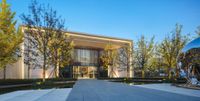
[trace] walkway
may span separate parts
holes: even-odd
[[[68,97],[67,101],[199,101],[200,97],[191,96],[174,93],[163,91],[152,89],[134,86],[130,86],[125,84],[119,83],[108,82],[104,81],[96,80],[80,80],[78,81],[77,81]]]
[[[135,86],[142,87],[146,88],[159,90],[168,92],[180,94],[185,95],[191,96],[200,97],[200,90],[197,90],[184,88],[173,86],[170,84],[164,83],[160,83],[162,84],[152,84],[138,85],[132,85]]]
[[[29,90],[17,91],[5,94],[0,95],[0,101],[65,101],[67,98],[71,90],[71,88],[65,88],[61,89],[54,89],[38,90]]]

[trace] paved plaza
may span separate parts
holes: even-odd
[[[17,91],[5,94],[0,95],[0,101],[65,101],[67,98],[71,90],[71,88],[65,88],[61,89],[54,89],[38,90],[29,90]]]
[[[172,85],[168,83],[169,84],[165,83],[161,83],[163,84],[152,84],[138,85],[132,85],[135,86],[142,87],[146,88],[159,90],[168,92],[180,94],[185,95],[191,96],[200,97],[200,90],[197,90],[184,88],[173,86]]]
[[[17,91],[5,94],[0,95],[0,101],[200,101],[200,90],[195,90],[176,87],[169,84],[156,84],[134,85],[130,85],[122,83],[117,83],[99,80],[78,80],[74,86],[73,89],[69,88],[56,89],[36,90],[27,90]]]
[[[152,89],[136,86],[131,86],[126,84],[120,83],[116,83],[98,80],[80,80],[76,82],[76,83],[68,97],[67,101],[200,101],[200,97],[192,96],[181,94],[170,92],[160,90]]]

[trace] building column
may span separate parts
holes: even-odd
[[[21,66],[21,79],[25,79],[26,78],[25,75],[26,73],[24,72],[28,72],[24,70],[26,70],[24,64],[24,53],[23,55],[24,51],[24,42],[22,42],[21,47],[21,57],[19,61],[21,61],[20,65],[21,64],[20,68]],[[25,30],[22,26],[22,33],[26,34],[25,33],[24,30]]]
[[[132,42],[128,45],[130,45],[130,52],[129,56],[130,54],[129,63],[130,69],[129,67],[130,71],[129,70],[130,77],[129,75],[130,78],[134,77],[133,63],[133,42]]]

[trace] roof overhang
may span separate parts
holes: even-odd
[[[132,42],[132,40],[122,39],[110,37],[101,36],[97,35],[86,34],[74,32],[66,32],[74,42],[75,43],[75,47],[90,48],[104,49],[108,43],[111,43],[113,47],[114,48],[118,48],[129,45],[132,45],[133,40]]]
[[[65,31],[66,35],[67,33],[73,41],[75,45],[75,47],[88,48],[104,49],[108,43],[111,43],[114,49],[115,48],[119,48],[124,46],[128,46],[127,45],[132,47],[133,43],[133,41],[128,39],[117,38],[104,36],[97,35],[93,35],[85,33],[79,32]],[[27,27],[22,25],[22,27],[21,25],[23,31],[24,33],[26,29],[27,31]],[[32,29],[35,30],[37,29]]]

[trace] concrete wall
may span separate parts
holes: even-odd
[[[28,79],[28,69],[26,65],[25,66],[22,60],[22,58],[20,58],[16,63],[9,65],[6,66],[6,79]],[[34,79],[38,78],[42,78],[42,74],[43,70],[41,68],[37,68],[35,69],[30,69],[30,78]],[[52,69],[51,67],[47,69],[46,72],[46,78],[51,78],[55,77],[54,72],[51,71],[53,71],[53,67]],[[0,69],[0,79],[3,79],[4,72],[3,69]]]
[[[44,76],[42,75],[43,71],[42,68],[38,68],[34,69],[30,69],[30,78],[36,79],[37,78],[41,78]],[[53,68],[48,68],[46,71],[45,79],[46,78],[54,78],[55,76],[53,70]],[[28,77],[29,76],[25,77],[28,78]],[[27,70],[27,72],[28,72],[28,71]]]
[[[111,77],[112,77],[110,73],[113,73],[113,77],[115,78],[120,77],[127,77],[127,73],[126,68],[121,68],[123,67],[119,68],[120,67],[116,68],[113,68],[113,71],[115,72],[111,72],[111,68],[108,68],[108,76]]]
[[[23,70],[24,72],[23,68],[22,59],[21,57],[16,63],[9,65],[6,66],[6,79],[23,79],[24,78],[24,74]],[[2,72],[4,72],[2,68],[0,71],[0,79],[4,79],[3,78],[4,73]]]

